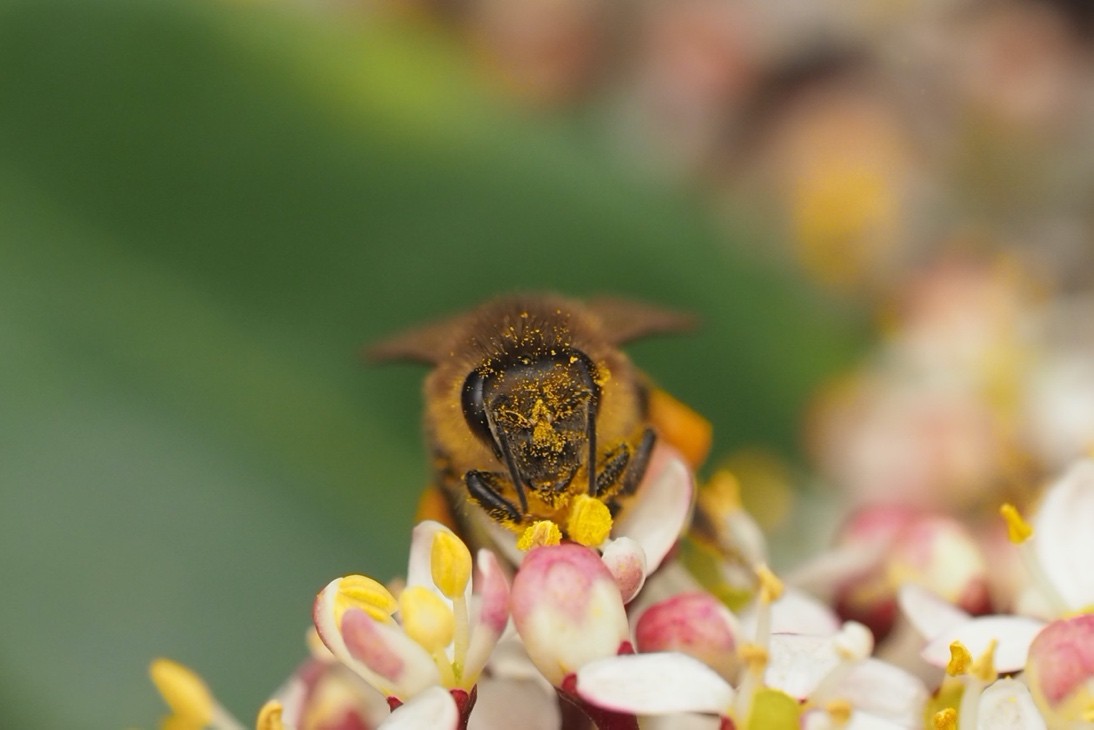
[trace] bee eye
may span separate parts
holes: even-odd
[[[479,370],[474,370],[468,376],[463,385],[461,396],[461,406],[465,420],[473,434],[482,441],[489,444],[497,452],[497,447],[488,422],[484,397],[485,375]]]

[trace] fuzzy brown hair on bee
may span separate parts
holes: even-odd
[[[489,301],[472,311],[398,335],[365,350],[370,360],[414,360],[433,366],[424,384],[426,435],[434,465],[435,479],[458,522],[465,523],[467,509],[479,508],[494,521],[516,531],[544,518],[562,525],[571,499],[585,493],[605,503],[614,514],[641,481],[657,435],[649,420],[649,385],[618,346],[643,335],[677,331],[692,326],[691,316],[621,299],[598,299],[584,303],[551,294],[506,296]]]

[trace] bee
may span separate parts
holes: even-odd
[[[517,532],[538,520],[549,519],[562,526],[573,496],[585,493],[605,503],[614,515],[639,486],[659,434],[650,419],[651,385],[618,346],[643,335],[679,331],[693,325],[691,316],[617,298],[581,302],[550,294],[504,296],[490,301],[469,312],[395,336],[365,350],[370,360],[413,360],[433,366],[424,384],[426,438],[430,449],[436,483],[455,521],[466,528],[468,511],[478,509],[493,521]]]

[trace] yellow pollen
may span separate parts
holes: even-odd
[[[455,621],[452,611],[444,601],[432,591],[422,586],[410,586],[403,591],[398,601],[402,627],[407,635],[432,655],[444,650],[454,639]]]
[[[833,721],[839,725],[844,725],[849,722],[853,712],[853,708],[850,702],[844,699],[837,699],[828,702],[825,709],[827,713]]]
[[[1094,703],[1081,712],[1081,719],[1085,722],[1094,722]]]
[[[756,574],[760,584],[760,600],[769,604],[778,600],[782,594],[784,586],[780,579],[765,565],[762,564],[756,567]]]
[[[560,544],[562,537],[561,530],[552,520],[539,520],[524,530],[517,542],[517,549],[526,552],[536,547]]]
[[[588,495],[579,495],[573,500],[567,525],[567,531],[570,538],[580,544],[590,547],[596,547],[602,544],[609,536],[612,526],[612,519],[606,504]]]
[[[935,713],[932,719],[935,730],[957,730],[957,713],[954,708],[950,707]]]
[[[971,655],[966,646],[959,641],[955,641],[950,644],[950,652],[951,656],[946,668],[947,674],[951,676],[957,676],[968,672],[973,662]]]
[[[1016,508],[1011,503],[1005,503],[999,509],[1000,514],[1006,522],[1008,530],[1008,537],[1011,542],[1015,544],[1022,544],[1032,536],[1033,532],[1033,528],[1022,517]]]
[[[455,534],[445,531],[439,531],[434,535],[431,546],[430,568],[433,581],[445,596],[451,599],[463,596],[470,580],[472,568],[472,559],[468,548]]]
[[[739,653],[742,660],[748,667],[749,671],[757,675],[762,675],[766,668],[769,658],[768,651],[762,646],[752,643],[748,643],[741,646]]]
[[[345,611],[351,608],[356,608],[364,611],[377,621],[390,622],[398,603],[387,588],[373,579],[360,575],[349,575],[340,579],[335,602],[335,622],[340,626]]]
[[[994,656],[998,643],[996,639],[992,639],[987,648],[973,664],[971,671],[976,677],[985,682],[991,682],[995,680],[998,675],[994,666]]]
[[[256,721],[256,730],[284,730],[284,725],[282,721],[282,716],[283,708],[281,702],[277,700],[270,700],[263,705],[258,714]]]
[[[213,715],[215,703],[212,695],[207,686],[196,673],[183,665],[168,659],[161,658],[153,661],[150,667],[150,676],[157,689],[178,720],[199,727],[204,727],[210,724]]]

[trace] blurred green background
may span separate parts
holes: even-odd
[[[301,657],[312,596],[327,580],[350,571],[388,578],[402,571],[414,500],[428,476],[418,430],[420,368],[361,366],[357,347],[369,340],[505,291],[540,287],[572,294],[624,294],[695,311],[705,323],[697,335],[640,344],[631,351],[656,380],[714,420],[718,452],[757,442],[794,456],[800,408],[820,378],[848,361],[860,340],[859,324],[800,280],[747,254],[688,197],[623,173],[575,124],[519,114],[484,92],[444,34],[403,18],[348,25],[308,9],[259,4],[39,0],[0,6],[0,727],[151,727],[163,711],[145,672],[150,658],[165,654],[196,668],[245,722]],[[740,224],[736,235],[762,248],[765,233]]]

